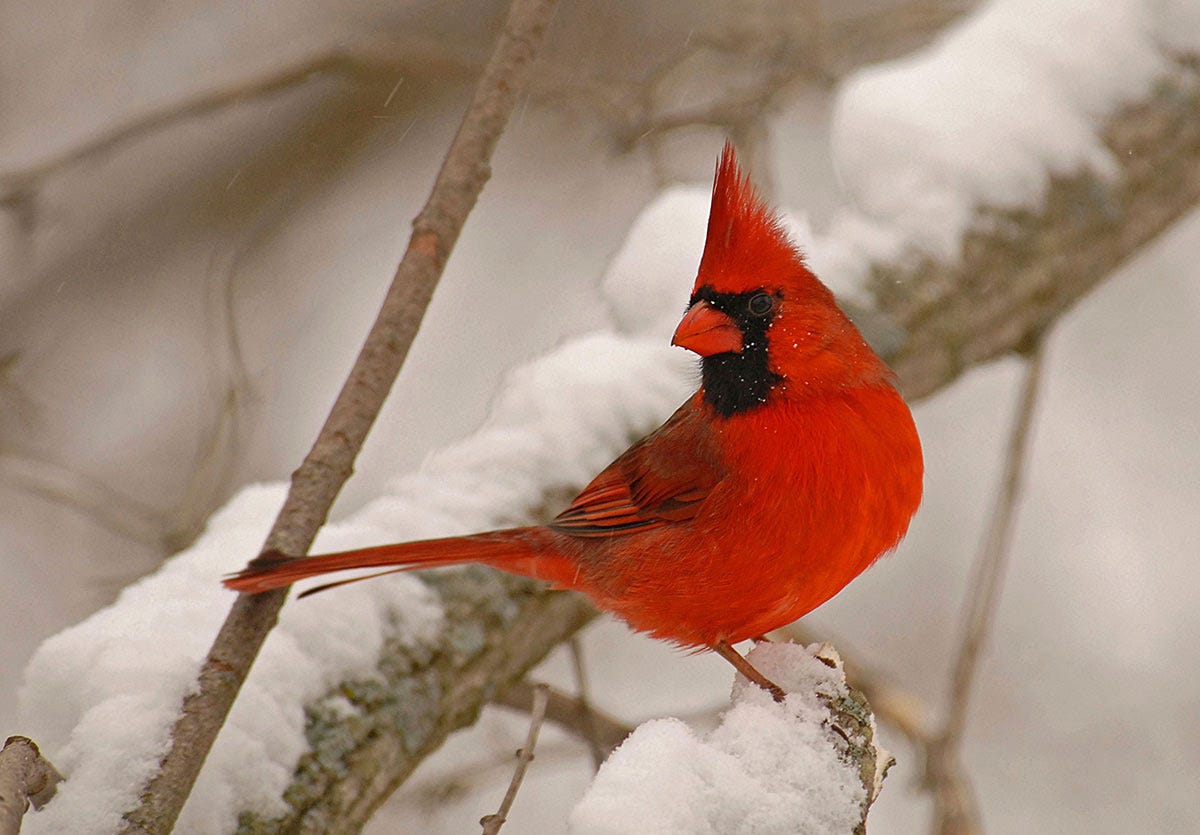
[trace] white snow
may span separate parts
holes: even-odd
[[[854,829],[865,794],[856,769],[840,757],[838,737],[828,724],[829,711],[819,697],[845,695],[844,674],[814,657],[819,645],[763,644],[755,648],[748,657],[758,669],[789,692],[785,702],[777,704],[768,693],[739,676],[734,684],[732,703],[714,730],[698,733],[678,719],[657,719],[642,724],[608,759],[570,817],[570,830],[577,835],[623,835],[635,832],[647,835],[734,835],[754,833],[849,833]]]
[[[704,243],[711,195],[710,186],[673,186],[663,191],[641,211],[631,226],[622,245],[609,265],[600,288],[616,325],[623,332],[646,334],[668,341],[689,298]]]

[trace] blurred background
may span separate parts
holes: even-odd
[[[286,478],[307,451],[382,297],[507,6],[493,1],[165,3],[6,1],[0,49],[0,730],[9,733],[22,666],[41,640],[98,608],[195,536],[208,516],[245,483]],[[1200,379],[1193,359],[1200,351],[1200,213],[1191,212],[1091,293],[1052,330],[1009,572],[969,715],[964,760],[988,832],[1193,832],[1200,828],[1200,669],[1196,555],[1200,534]],[[498,148],[493,177],[461,237],[400,380],[334,513],[346,514],[433,450],[471,431],[484,417],[502,371],[606,322],[598,284],[638,212],[666,185],[707,182],[722,141],[732,136],[758,184],[820,231],[848,201],[830,158],[830,112],[841,80],[858,68],[914,51],[973,9],[974,2],[566,2],[560,8],[535,82]],[[920,701],[935,718],[944,709],[970,568],[996,492],[1022,365],[1010,358],[974,370],[915,409],[927,456],[927,499],[904,545],[806,622]],[[631,724],[660,714],[702,718],[726,702],[731,675],[719,658],[685,657],[602,618],[580,636],[594,703]],[[424,833],[469,831],[502,795],[528,719],[491,708],[477,727],[456,737],[390,801],[371,831]],[[593,772],[587,745],[550,726],[510,821],[513,832],[557,832]],[[917,755],[886,725],[885,741],[899,760],[871,816],[873,833],[927,832],[931,813]],[[569,685],[569,659],[556,654],[538,675]]]

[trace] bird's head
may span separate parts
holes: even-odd
[[[741,171],[732,145],[727,142],[717,166],[705,246],[688,309],[671,342],[702,356],[704,399],[725,417],[750,410],[778,397],[801,398],[830,389],[885,380],[890,373],[837,305],[831,292],[808,270],[801,253],[784,232],[777,216],[765,205]]]

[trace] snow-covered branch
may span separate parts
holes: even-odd
[[[749,655],[753,664],[790,693],[785,701],[777,704],[766,691],[738,677],[731,704],[715,729],[700,735],[677,719],[660,719],[642,724],[605,764],[572,815],[571,830],[578,835],[602,835],[718,832],[731,834],[760,832],[865,833],[867,814],[893,758],[876,741],[874,720],[862,694],[847,686],[841,659],[829,645],[761,644]]]
[[[594,609],[576,594],[546,592],[534,584],[481,569],[462,569],[425,578],[446,613],[446,628],[432,641],[415,646],[397,633],[385,639],[377,673],[342,682],[306,709],[305,734],[311,749],[300,757],[284,798],[287,805],[276,814],[245,812],[239,817],[239,833],[274,831],[335,833],[359,831],[380,803],[453,731],[473,724],[494,691],[518,680],[560,641],[562,635],[572,634],[595,615]]]
[[[1025,347],[1143,246],[1200,203],[1200,66],[1180,60],[1158,81],[1150,95],[1121,109],[1099,134],[1116,167],[1110,174],[1087,171],[1052,178],[1040,206],[1018,209],[980,208],[961,242],[962,256],[958,261],[926,257],[902,264],[874,263],[870,288],[881,309],[903,327],[904,343],[885,357],[900,377],[907,398],[925,398],[971,368]]]

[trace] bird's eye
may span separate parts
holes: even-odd
[[[760,292],[751,297],[747,304],[747,308],[750,314],[757,317],[761,317],[766,315],[771,312],[775,305],[775,298],[771,294],[764,292]]]

